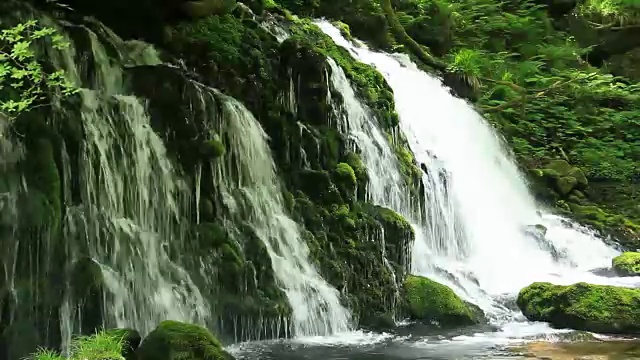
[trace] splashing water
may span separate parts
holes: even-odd
[[[414,225],[416,240],[414,245],[412,271],[430,277],[451,287],[462,297],[479,305],[496,324],[523,318],[520,314],[502,305],[503,298],[512,298],[522,288],[535,281],[548,281],[560,284],[567,284],[579,281],[630,286],[639,282],[637,278],[604,278],[591,274],[587,270],[609,266],[612,258],[619,252],[608,246],[591,231],[560,217],[544,212],[538,216],[536,204],[514,162],[489,124],[465,101],[453,96],[440,80],[422,71],[404,55],[373,52],[361,43],[355,44],[345,39],[337,28],[325,21],[316,21],[317,25],[339,45],[347,49],[356,59],[374,66],[381,72],[393,90],[400,121],[400,127],[419,163],[424,164],[425,204],[425,222],[416,221],[400,200],[377,200],[408,218]],[[534,224],[541,224],[548,228],[546,239],[556,255],[560,254],[562,259],[555,258],[549,248],[542,246],[523,230]],[[387,183],[391,166],[386,166],[383,171],[369,172]],[[346,104],[357,109],[351,111],[349,122],[355,122],[364,115],[352,115],[362,105]],[[372,152],[382,160],[384,151]],[[364,150],[369,140],[359,142]],[[382,147],[372,135],[368,135],[378,146]]]

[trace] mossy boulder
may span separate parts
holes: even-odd
[[[520,291],[517,300],[517,304],[527,318],[532,321],[543,321],[560,328],[568,328],[601,333],[634,334],[640,333],[640,289],[636,289],[581,283],[567,286],[555,285],[548,283],[534,283]]]
[[[232,356],[222,349],[220,342],[206,329],[197,325],[183,323],[175,321],[163,321],[159,326],[146,337],[138,349],[137,354],[139,360],[233,360]]]
[[[558,194],[560,197],[565,198],[574,191],[586,188],[588,184],[588,180],[582,169],[571,165],[565,160],[551,160],[541,169],[537,169],[531,172],[534,179],[540,181]]]
[[[408,314],[412,319],[435,323],[445,327],[471,325],[480,323],[484,319],[484,314],[476,307],[465,302],[459,297],[448,287],[427,278],[419,276],[409,275],[404,283],[404,288],[406,304]]]
[[[640,253],[636,252],[626,252],[612,259],[612,266],[616,273],[622,276],[635,276],[640,275]]]

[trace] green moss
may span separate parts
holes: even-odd
[[[564,176],[558,179],[557,180],[557,188],[560,192],[561,195],[568,195],[575,187],[578,183],[577,179],[571,176]]]
[[[393,40],[389,32],[388,25],[381,7],[378,1],[364,0],[338,0],[329,2],[325,1],[309,0],[279,0],[280,4],[297,14],[313,18],[324,17],[340,21],[348,24],[353,35],[377,46],[385,48],[389,48],[393,45]]]
[[[625,276],[633,276],[640,275],[640,253],[634,252],[626,252],[612,259],[612,266],[615,271],[619,274]]]
[[[355,187],[357,185],[357,181],[355,173],[353,169],[349,164],[345,163],[339,163],[336,167],[335,172],[336,178],[345,183],[349,186]]]
[[[566,286],[555,285],[548,283],[535,283],[520,291],[517,301],[518,306],[529,320],[548,322],[555,326],[604,333],[631,334],[640,332],[640,290],[610,286],[594,285],[583,283]]]
[[[367,170],[359,155],[353,152],[348,152],[345,157],[346,157],[346,162],[353,170],[356,176],[357,181],[361,187],[368,182],[368,177]]]
[[[201,156],[208,160],[217,158],[223,156],[225,153],[225,147],[220,138],[217,135],[210,139],[204,142],[200,146],[200,152]]]
[[[466,303],[461,299],[448,287],[426,278],[418,276],[409,275],[404,283],[404,290],[406,294],[407,309],[411,318],[424,321],[436,322],[443,326],[453,326],[477,324],[481,321],[482,315],[478,313],[477,309]]]
[[[588,179],[587,179],[585,174],[584,173],[580,168],[576,167],[572,167],[568,174],[568,176],[570,176],[576,179],[578,184],[582,186],[587,186],[588,184]]]
[[[357,185],[357,179],[354,171],[349,164],[345,163],[338,163],[335,168],[333,172],[333,177],[335,182],[343,197],[344,198],[353,201]]]
[[[561,176],[568,176],[572,169],[571,165],[565,160],[557,159],[556,160],[552,160],[548,163],[547,168],[553,170],[553,171]]]
[[[325,171],[308,170],[304,170],[298,173],[298,180],[297,184],[302,191],[312,200],[321,204],[332,204],[341,203],[342,201],[338,188],[332,183],[329,173]]]
[[[219,341],[206,329],[200,326],[173,321],[163,321],[160,325],[145,338],[137,352],[140,360],[227,360],[234,358],[223,350]]]
[[[298,20],[291,26],[292,40],[307,44],[325,56],[329,56],[335,60],[337,64],[341,66],[349,80],[354,84],[356,91],[365,102],[375,113],[383,127],[390,128],[397,125],[397,118],[394,114],[394,102],[392,90],[388,85],[381,74],[373,67],[353,59],[346,49],[339,47],[325,34],[314,24],[309,20]]]
[[[640,225],[634,222],[630,219],[622,215],[612,214],[595,205],[581,205],[571,203],[569,206],[573,215],[577,220],[598,230],[605,234],[610,234],[616,236],[618,241],[624,246],[634,248],[638,246],[638,240],[640,237]]]
[[[401,173],[405,179],[406,183],[410,186],[412,190],[416,189],[421,180],[422,173],[416,162],[415,157],[406,144],[397,144],[394,148],[397,157],[399,161],[399,166]]]

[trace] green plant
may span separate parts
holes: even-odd
[[[68,46],[63,37],[52,28],[39,26],[36,20],[31,20],[0,31],[0,116],[9,120],[32,108],[46,104],[47,92],[52,91],[58,91],[63,96],[67,96],[78,90],[65,79],[63,70],[47,72],[38,60],[35,42],[43,40],[50,41],[54,49],[61,50]]]
[[[123,339],[121,335],[101,331],[91,336],[84,336],[75,338],[71,343],[69,351],[70,351],[68,360],[125,360],[122,355],[123,349]],[[26,359],[31,360],[61,360],[66,358],[51,350],[41,348],[38,351]]]

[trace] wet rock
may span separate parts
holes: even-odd
[[[82,329],[88,334],[93,333],[102,327],[103,322],[102,313],[104,297],[103,298],[104,284],[104,280],[101,268],[95,261],[88,257],[83,257],[74,262],[71,278],[72,295],[75,303],[78,304],[81,313],[82,325]]]
[[[640,253],[634,252],[625,252],[612,260],[612,266],[615,273],[621,276],[636,276],[640,275]]]
[[[517,301],[518,306],[530,321],[546,321],[554,326],[601,333],[630,334],[640,333],[640,289],[636,289],[580,283],[568,286],[554,285],[550,283],[535,283],[520,291]]]
[[[619,276],[613,268],[606,267],[602,267],[604,268],[598,268],[590,270],[588,271],[591,273],[598,276],[607,277],[609,278]]]

